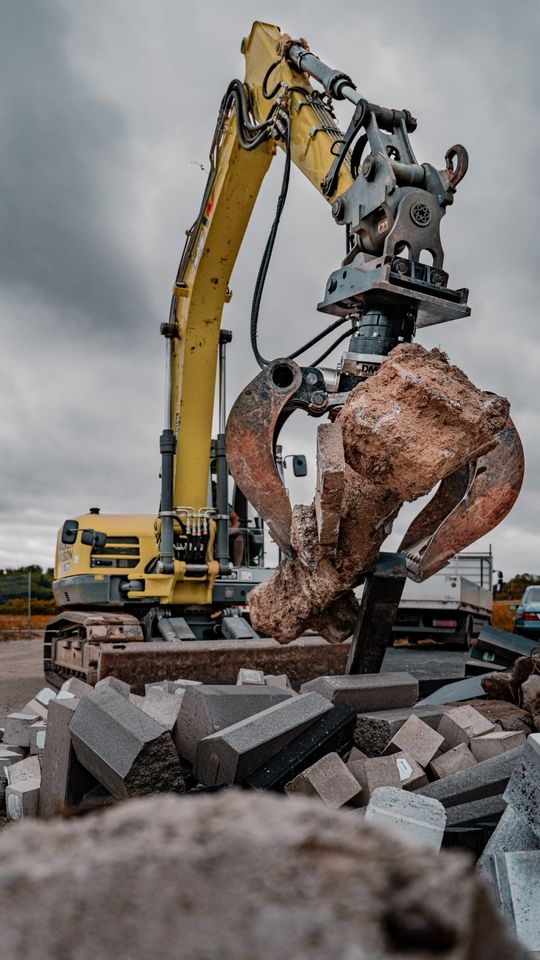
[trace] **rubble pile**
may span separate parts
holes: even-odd
[[[522,708],[516,729],[513,705],[500,700],[418,705],[419,683],[410,673],[390,673],[318,677],[294,691],[287,678],[241,669],[236,685],[209,685],[181,679],[149,684],[144,697],[132,693],[128,684],[110,676],[93,687],[71,677],[57,695],[45,688],[21,712],[8,715],[0,751],[0,784],[9,820],[43,819],[109,805],[124,799],[166,793],[198,796],[236,786],[252,792],[274,791],[293,799],[311,798],[331,812],[346,807],[356,817],[432,853],[444,846],[466,848],[478,859],[478,868],[524,945],[540,951],[540,924],[532,906],[540,886],[540,739],[538,715]],[[536,705],[535,687],[529,674],[524,678],[523,704]]]
[[[285,644],[310,628],[334,644],[342,641],[354,631],[359,609],[353,590],[375,563],[381,548],[403,503],[413,501],[431,491],[440,480],[494,448],[508,418],[509,406],[505,399],[479,389],[438,350],[428,351],[418,344],[401,344],[384,360],[377,374],[352,389],[333,423],[322,423],[318,429],[316,496],[312,506],[298,505],[293,510],[291,532],[292,556],[284,558],[270,579],[250,592],[248,600],[253,627]]]

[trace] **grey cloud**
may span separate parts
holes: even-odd
[[[206,176],[192,161],[206,162],[219,102],[229,78],[244,75],[239,41],[252,25],[253,5],[245,0],[227,4],[206,0],[193,7],[184,0],[98,0],[86,5],[64,0],[29,0],[3,5],[0,117],[0,307],[4,352],[0,391],[1,411],[0,564],[52,560],[55,528],[65,516],[97,503],[109,511],[154,512],[158,496],[158,438],[161,427],[163,351],[157,328],[165,316],[184,232],[196,215]],[[371,7],[348,0],[334,10],[325,0],[271,1],[263,15],[291,34],[306,36],[319,56],[349,72],[369,99],[411,109],[420,122],[414,141],[419,160],[442,164],[446,147],[459,140],[470,149],[470,169],[444,222],[444,243],[452,284],[470,286],[473,318],[419,333],[425,346],[440,345],[480,386],[508,395],[524,439],[528,465],[524,491],[513,513],[489,538],[504,572],[540,568],[534,528],[538,516],[537,379],[540,361],[537,331],[537,238],[535,200],[538,147],[538,6],[531,0],[512,5],[503,0],[458,0],[452,5],[413,0],[408,5],[392,0]],[[268,355],[283,354],[325,325],[316,310],[327,276],[341,260],[344,240],[321,196],[295,171],[261,309],[261,344]],[[255,276],[272,217],[282,171],[282,155],[278,155],[266,180],[232,278],[233,296],[222,321],[235,332],[230,352],[229,401],[257,371],[248,343],[248,317]],[[296,415],[283,433],[287,451],[313,450],[314,425]],[[308,501],[312,496],[313,468],[309,480],[290,479],[292,499]]]

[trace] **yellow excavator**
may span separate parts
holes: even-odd
[[[238,668],[252,665],[271,673],[288,672],[299,681],[321,673],[344,672],[347,648],[310,636],[284,646],[256,634],[249,621],[248,592],[272,573],[264,565],[264,524],[281,550],[288,554],[291,508],[284,486],[278,431],[291,412],[300,409],[315,417],[332,415],[355,385],[376,373],[384,357],[399,343],[411,341],[417,328],[470,315],[466,289],[451,289],[443,264],[439,225],[467,168],[467,152],[459,144],[448,149],[442,171],[416,160],[409,138],[417,122],[408,110],[382,107],[361,97],[351,77],[322,63],[303,40],[294,41],[274,26],[257,21],[242,44],[246,80],[232,80],[222,100],[210,153],[210,170],[198,217],[188,234],[174,285],[169,318],[161,327],[167,350],[166,418],[161,438],[161,499],[156,515],[102,515],[97,507],[64,523],[57,537],[54,595],[61,612],[46,628],[44,655],[45,675],[54,686],[73,674],[93,683],[111,673],[138,686],[166,675],[234,683]],[[328,203],[334,222],[345,230],[345,259],[330,275],[317,310],[331,322],[288,356],[269,361],[260,354],[257,333],[261,297],[294,163]],[[223,307],[231,299],[229,280],[262,182],[278,146],[284,151],[284,174],[275,215],[255,284],[250,325],[251,344],[262,372],[243,391],[226,421],[225,352],[232,335],[220,327]],[[519,439],[512,429],[486,473],[492,482],[502,455],[512,476],[512,495],[507,491],[487,517],[465,523],[453,543],[457,552],[501,520],[517,495],[523,467]],[[444,511],[439,504],[429,518],[433,534],[474,489],[470,475],[446,485]],[[338,128],[333,109],[335,99],[351,102],[353,113],[345,133]],[[346,338],[349,345],[335,368],[324,367],[324,359]],[[211,438],[218,370],[219,433]],[[303,367],[295,359],[311,349],[321,354]],[[296,471],[305,471],[305,459],[297,456]],[[431,532],[423,514],[422,532]]]

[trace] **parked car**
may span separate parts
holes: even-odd
[[[519,635],[540,640],[540,586],[531,586],[526,588],[520,601],[519,606],[514,605],[510,608],[516,611],[514,621],[513,632]]]

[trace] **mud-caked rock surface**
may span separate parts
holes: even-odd
[[[433,855],[365,822],[358,812],[327,811],[314,800],[232,792],[189,799],[170,795],[130,801],[100,814],[58,822],[17,824],[5,830],[0,839],[0,915],[3,960],[116,960],[121,956],[133,960],[178,960],[274,960],[278,956],[293,960],[398,960],[494,960],[525,960],[525,954],[506,932],[467,856],[458,854]]]
[[[436,349],[429,351],[417,344],[402,344],[390,353],[377,374],[353,389],[336,419],[343,441],[343,496],[340,503],[341,517],[336,545],[328,551],[319,530],[321,514],[320,490],[313,505],[294,508],[291,531],[292,557],[285,558],[269,580],[250,592],[248,602],[254,628],[287,643],[309,628],[321,633],[329,642],[340,642],[352,632],[359,611],[351,591],[374,565],[382,546],[403,503],[427,494],[441,480],[492,449],[509,416],[508,400],[476,388],[460,369],[450,364],[444,354]]]

